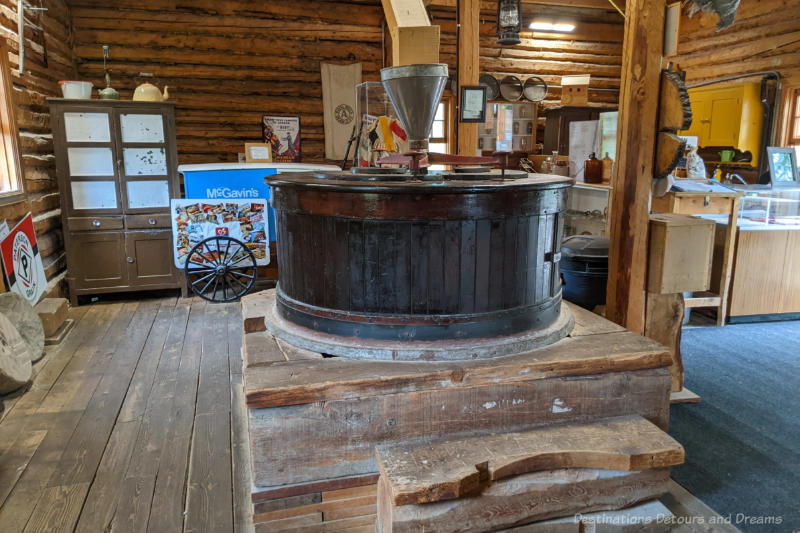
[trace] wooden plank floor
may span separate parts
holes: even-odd
[[[243,414],[230,406],[241,404],[241,317],[239,304],[208,304],[202,300],[165,297],[89,305],[71,309],[70,316],[77,321],[74,329],[61,345],[49,348],[45,357],[36,365],[33,386],[25,393],[5,398],[5,411],[0,419],[0,532],[24,532],[222,532],[247,530],[249,487],[241,458],[247,444],[231,437],[233,428],[242,428]],[[233,475],[240,481],[235,492]]]

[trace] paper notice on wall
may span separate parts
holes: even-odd
[[[361,64],[341,65],[322,63],[321,67],[324,115],[325,157],[332,160],[340,160],[344,158],[348,142],[352,134],[353,127],[356,122],[355,113],[356,104],[355,91],[355,86],[361,82],[362,77]]]
[[[0,224],[0,241],[1,241],[10,233],[10,229],[6,220],[4,219]]]

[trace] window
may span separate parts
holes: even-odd
[[[797,160],[800,161],[800,87],[791,91],[788,101],[788,114],[786,115],[787,125],[785,140],[785,146],[794,148],[797,155]]]
[[[12,102],[12,93],[10,79],[10,70],[8,62],[8,52],[4,40],[0,45],[0,133],[2,137],[0,144],[0,201],[22,194],[22,184],[15,118]]]
[[[431,134],[429,141],[429,151],[439,153],[449,153],[448,145],[449,137],[449,99],[443,98],[438,106],[432,127]]]

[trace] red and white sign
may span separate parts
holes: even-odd
[[[2,255],[2,264],[6,282],[9,289],[21,295],[33,305],[37,303],[46,290],[47,282],[38,248],[31,214],[30,213],[10,231],[8,235],[0,241],[0,251]]]

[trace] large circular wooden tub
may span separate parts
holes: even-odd
[[[442,179],[438,182],[411,180],[408,175],[356,175],[349,173],[284,175],[267,181],[272,187],[276,215],[279,281],[276,293],[276,316],[298,327],[318,333],[325,339],[336,338],[351,346],[372,342],[396,344],[400,352],[416,343],[480,340],[526,335],[553,325],[561,316],[561,285],[558,266],[567,189],[573,180],[559,176],[535,175],[502,180],[496,170],[488,179]]]

